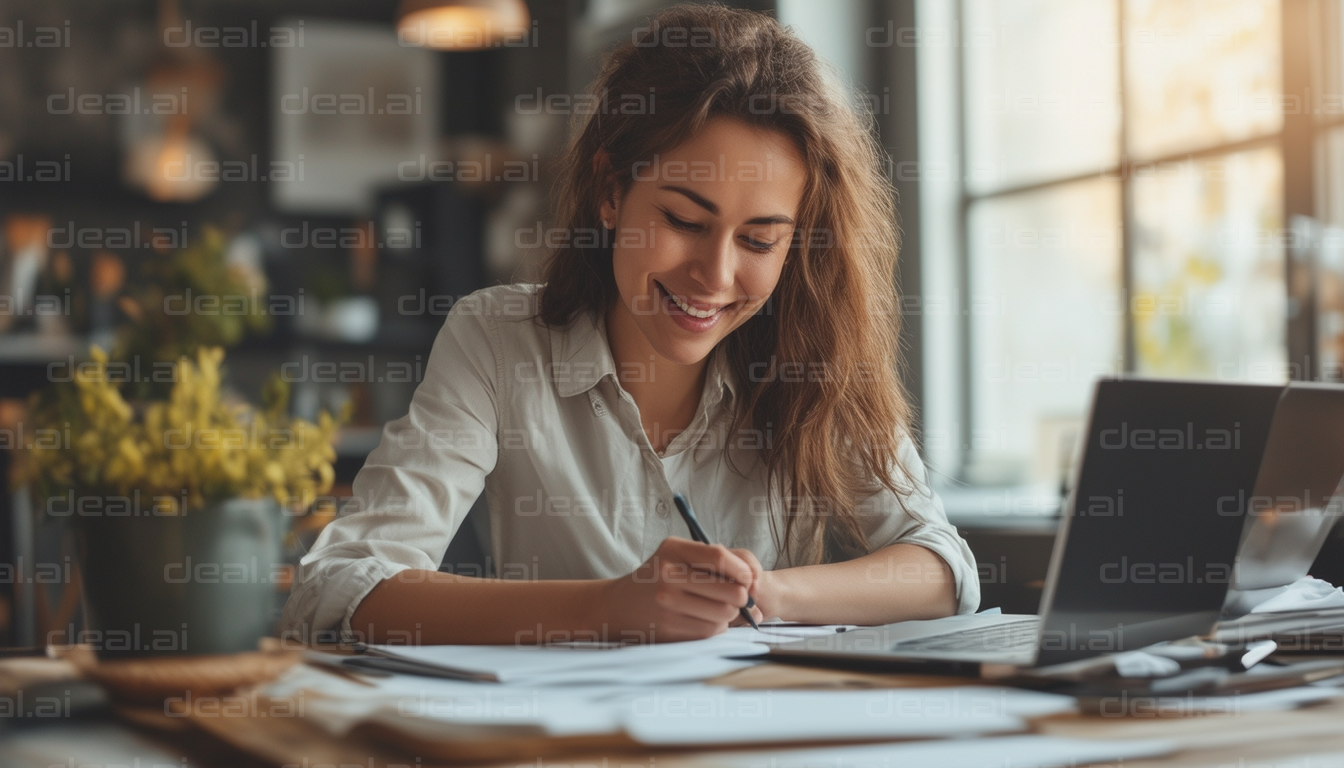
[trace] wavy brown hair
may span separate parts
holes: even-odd
[[[828,79],[814,51],[769,15],[712,5],[680,5],[656,15],[640,35],[612,51],[589,91],[605,107],[584,119],[562,159],[556,191],[556,226],[572,233],[603,233],[598,210],[604,195],[629,191],[633,164],[680,145],[713,118],[728,117],[791,137],[808,173],[793,239],[776,289],[764,307],[723,341],[736,380],[750,384],[746,396],[738,399],[733,429],[774,435],[762,451],[770,486],[784,503],[783,539],[770,516],[782,556],[792,563],[840,560],[869,551],[855,508],[885,485],[903,501],[913,488],[898,458],[898,446],[911,429],[910,411],[898,373],[898,319],[894,281],[899,240],[893,190],[882,172],[882,152],[872,133],[871,120],[854,109],[845,90]],[[609,237],[575,238],[551,252],[540,297],[540,320],[553,328],[566,326],[582,311],[599,320],[617,298]],[[593,160],[605,151],[606,163]]]

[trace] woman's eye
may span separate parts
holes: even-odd
[[[698,232],[703,230],[702,226],[693,222],[686,221],[678,218],[667,211],[663,211],[668,223],[675,228],[685,231],[692,232]]]
[[[678,218],[669,211],[660,208],[670,226],[681,231],[700,233],[707,229],[704,225]],[[774,249],[778,241],[769,242],[757,240],[748,236],[742,236],[742,240],[750,249],[762,253],[768,253]]]
[[[748,237],[742,238],[749,248],[764,253],[771,251],[775,246],[777,242],[768,242],[758,241]]]

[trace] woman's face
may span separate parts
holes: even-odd
[[[600,213],[605,224],[615,227],[613,267],[620,298],[613,310],[626,316],[612,319],[634,323],[658,355],[674,363],[689,365],[703,361],[720,341],[745,322],[766,302],[777,284],[792,235],[805,184],[804,162],[789,138],[780,132],[756,128],[729,118],[715,118],[685,144],[634,166],[633,181],[623,199],[604,201]]]

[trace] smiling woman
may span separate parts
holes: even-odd
[[[667,158],[725,158],[730,167],[768,164],[773,170],[770,178],[743,180],[732,178],[671,184],[654,177],[632,182],[619,196],[614,183],[599,207],[604,229],[651,228],[655,235],[642,247],[630,247],[619,241],[613,245],[612,274],[621,300],[613,302],[606,319],[612,351],[616,359],[662,359],[671,364],[669,373],[694,374],[697,380],[711,351],[764,307],[780,278],[806,176],[801,157],[786,137],[727,117],[717,117],[689,139],[667,153]],[[666,377],[649,390],[651,408],[645,417],[655,417],[670,393]],[[694,413],[699,387],[688,387],[684,421]],[[653,443],[660,452],[666,446]]]
[[[612,54],[590,91],[596,94],[656,94],[656,113],[590,115],[563,158],[555,228],[596,238],[556,238],[544,285],[498,286],[458,301],[447,317],[408,415],[392,423],[356,479],[352,512],[330,525],[302,563],[284,623],[295,633],[337,631],[364,639],[407,642],[511,643],[541,636],[650,642],[704,637],[725,630],[752,597],[754,618],[873,624],[975,611],[980,591],[973,558],[929,487],[912,439],[909,409],[899,384],[894,269],[898,243],[891,186],[880,172],[880,150],[843,90],[826,80],[814,52],[769,16],[710,5],[670,8]],[[483,488],[489,500],[497,574],[526,563],[529,580],[469,578],[435,571],[444,550]],[[670,506],[677,492],[689,498],[716,546],[692,542]],[[480,437],[427,450],[417,436],[443,430]],[[713,31],[706,45],[685,45],[697,29]]]

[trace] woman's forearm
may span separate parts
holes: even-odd
[[[769,611],[786,620],[814,623],[837,623],[875,625],[907,620],[937,618],[954,614],[957,606],[955,578],[946,562],[928,548],[911,544],[894,544],[862,557],[845,562],[783,569],[768,572]]]
[[[477,578],[426,570],[406,570],[384,580],[370,591],[351,617],[351,627],[356,637],[367,642],[402,644],[530,644],[579,640],[621,640],[620,629],[607,626],[600,617],[601,591],[606,582],[594,580],[519,581]]]
[[[621,580],[576,580],[520,581],[477,578],[426,570],[405,570],[385,580],[367,594],[351,617],[351,630],[364,642],[404,644],[529,644],[583,640],[646,642],[662,639],[683,639],[680,632],[660,632],[654,628],[666,626],[666,617],[648,613],[657,606],[652,594],[631,593],[631,589],[653,588],[660,579],[639,572]],[[935,553],[918,545],[896,544],[852,561],[763,572],[761,607],[782,619],[814,623],[878,624],[951,615],[956,611],[955,580],[949,566]]]
[[[644,643],[699,639],[724,631],[747,603],[756,572],[727,549],[669,536],[648,560],[626,576],[611,579],[528,581],[483,579],[425,570],[406,570],[384,580],[368,593],[352,615],[351,628],[357,636],[370,642],[405,644],[536,644],[546,642],[589,641]]]

